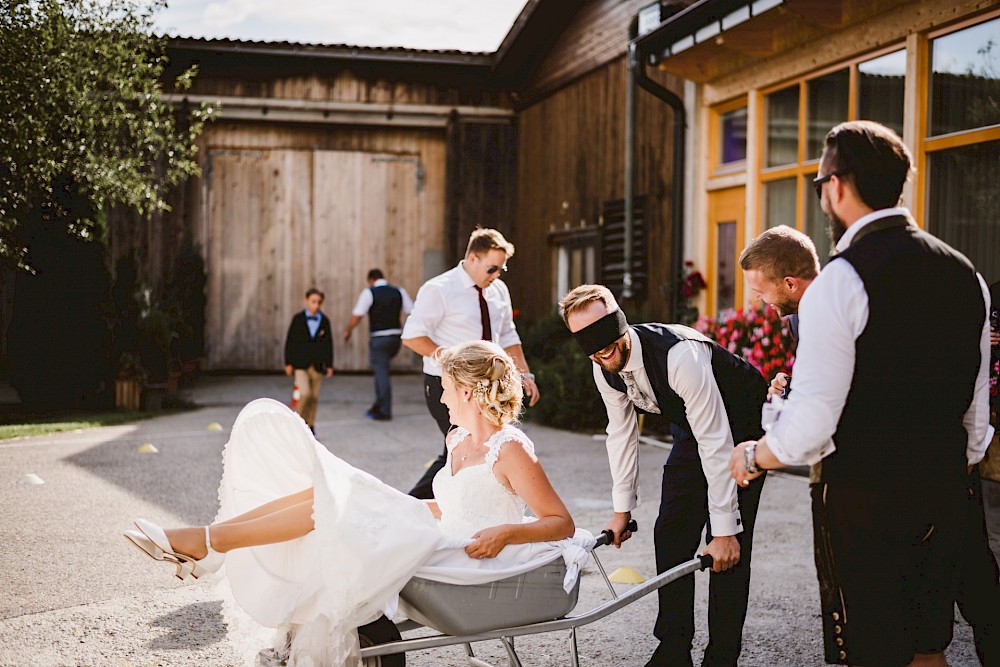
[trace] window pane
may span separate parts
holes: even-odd
[[[796,180],[794,177],[763,183],[764,205],[763,218],[766,228],[771,228],[782,224],[792,227],[796,226]]]
[[[825,136],[834,126],[848,119],[849,107],[849,73],[846,69],[808,81],[807,85],[808,95],[808,127],[806,160],[818,159],[821,155]]]
[[[906,56],[904,49],[858,64],[858,119],[872,120],[888,126],[902,137],[903,131],[904,99]]]
[[[719,163],[725,164],[743,161],[746,157],[746,148],[747,108],[744,107],[727,112],[721,116],[721,137]]]
[[[716,305],[717,313],[735,308],[736,266],[736,221],[731,222],[722,222],[717,225],[717,255],[718,261],[717,270]]]
[[[803,194],[805,203],[804,232],[813,240],[821,265],[825,266],[830,256],[831,244],[827,230],[827,220],[821,209],[819,198],[815,196],[814,186],[811,181],[814,175],[808,175],[803,186]]]
[[[930,135],[932,136],[1000,123],[1000,18],[998,18],[931,41],[932,69],[930,103]]]
[[[1000,279],[1000,215],[1000,180],[996,176],[996,169],[1000,156],[1000,139],[975,145],[928,154],[928,203],[927,226],[928,230],[967,256],[989,284]]]
[[[596,267],[596,252],[594,242],[588,239],[572,239],[557,246],[555,252],[555,299],[559,299],[572,289],[581,284],[597,282]]]
[[[767,148],[766,163],[768,167],[786,164],[796,163],[798,158],[797,153],[799,102],[799,89],[797,85],[774,93],[767,96],[766,100],[767,116]]]

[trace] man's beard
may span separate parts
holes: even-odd
[[[827,220],[826,232],[831,240],[834,247],[836,246],[847,231],[846,225],[843,222],[837,215],[831,212],[826,214]]]
[[[789,315],[797,313],[798,308],[798,303],[789,299],[778,303],[768,304],[779,313],[779,315],[783,317]]]
[[[619,341],[615,344],[617,355],[612,361],[610,365],[606,364],[601,361],[597,361],[598,365],[606,371],[610,373],[618,373],[624,368],[628,361],[630,356],[630,347],[626,342],[627,339]]]

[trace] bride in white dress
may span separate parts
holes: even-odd
[[[213,524],[205,527],[165,529],[139,518],[125,537],[152,557],[173,565],[179,578],[200,577],[223,566],[236,603],[260,625],[282,629],[292,639],[281,651],[289,665],[358,665],[356,628],[371,621],[394,604],[399,591],[418,569],[427,564],[501,572],[536,557],[541,544],[572,537],[575,523],[543,471],[525,434],[511,425],[522,406],[521,378],[511,358],[494,343],[478,341],[439,351],[445,402],[454,428],[447,438],[449,460],[434,479],[435,500],[417,500],[342,461],[316,441],[299,417],[280,402],[261,398],[247,405],[237,418],[224,453],[224,470],[219,492],[220,510]],[[537,519],[525,519],[526,507]]]

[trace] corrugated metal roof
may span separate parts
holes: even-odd
[[[376,47],[341,44],[326,44],[283,41],[259,41],[238,39],[193,37],[177,35],[164,35],[170,45],[176,48],[182,48],[211,51],[256,53],[268,55],[295,55],[303,57],[340,58],[420,62],[422,61],[449,62],[457,64],[490,65],[494,54],[486,52],[471,52],[456,50],[434,50],[397,47]]]

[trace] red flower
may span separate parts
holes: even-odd
[[[778,372],[789,372],[793,364],[794,343],[788,329],[773,309],[768,308],[763,311],[741,309],[725,314],[725,320],[719,321],[704,317],[699,320],[697,328],[705,334],[733,353],[739,352],[769,380]]]

